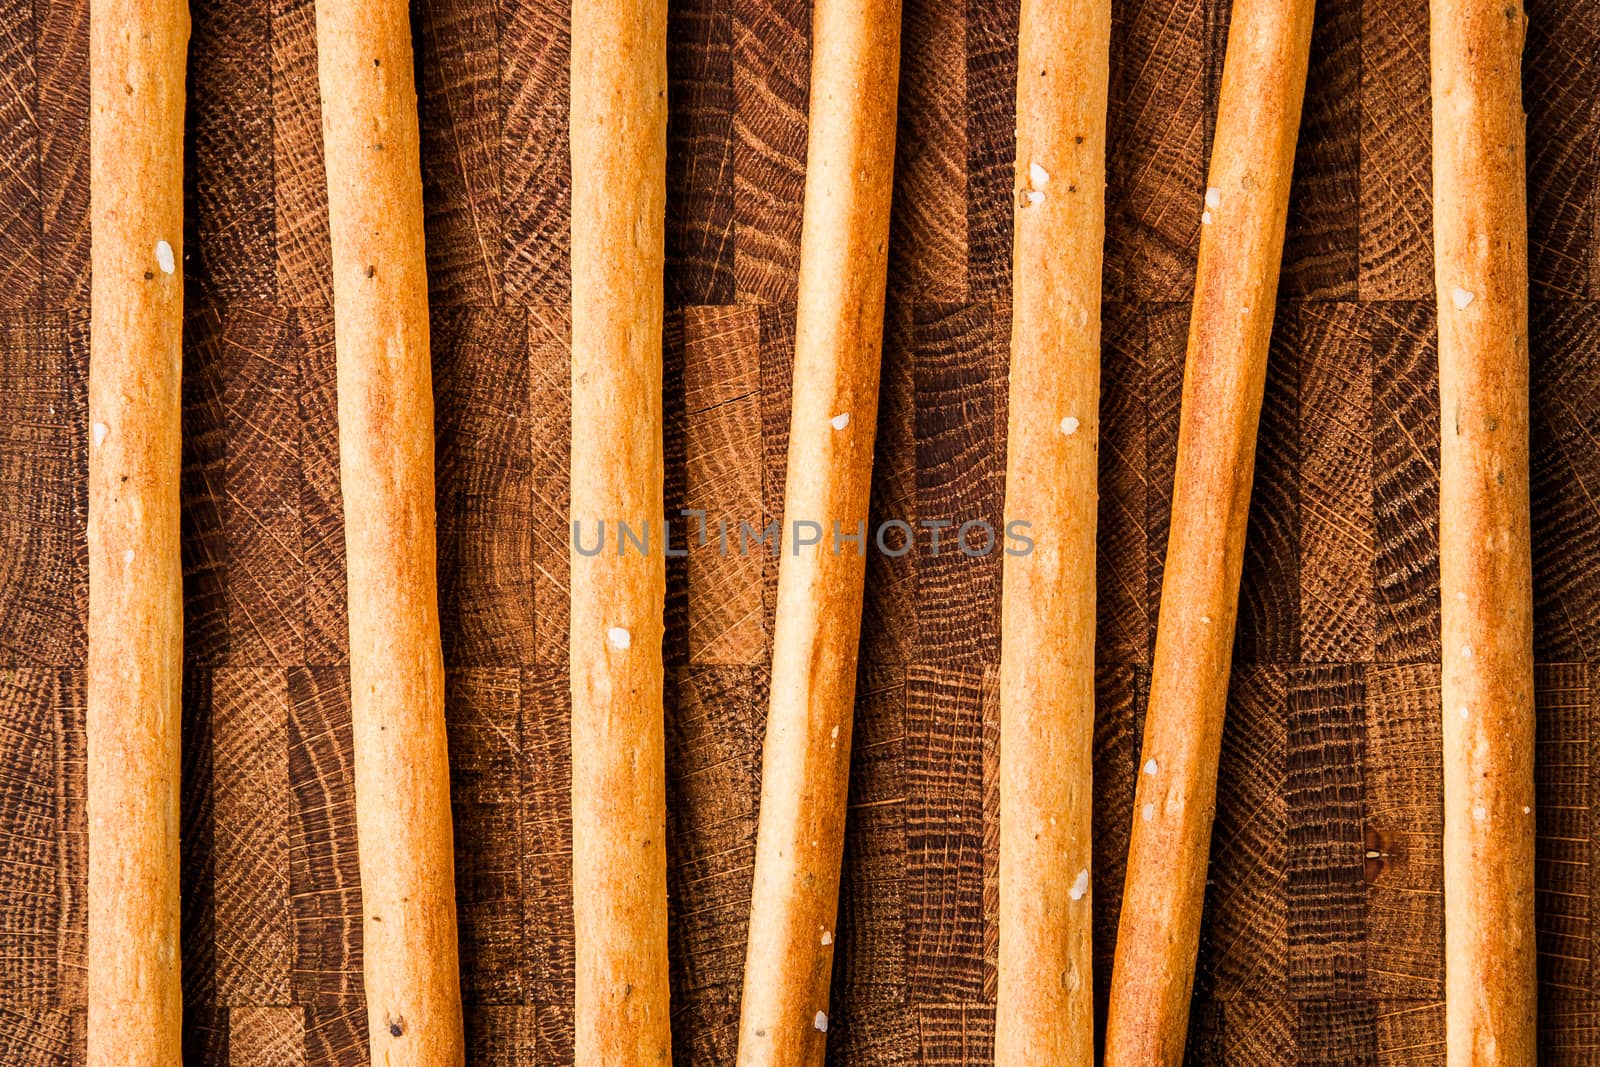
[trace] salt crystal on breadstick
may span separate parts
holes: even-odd
[[[444,683],[436,589],[432,396],[418,124],[410,28],[405,0],[316,0],[318,64],[327,175],[334,289],[341,483],[347,553],[351,688],[357,831],[362,892],[364,977],[372,1062],[398,1067],[439,1067],[463,1062],[449,777],[443,709]]]
[[[571,90],[572,254],[571,625],[569,639],[571,699],[574,929],[576,949],[575,1042],[578,1064],[662,1064],[670,1057],[662,650],[665,574],[662,342],[666,131],[666,0],[593,0],[573,5]],[[647,544],[623,543],[622,524]],[[600,540],[597,554],[578,550]]]
[[[743,1066],[820,1064],[824,1051],[845,812],[865,559],[848,541],[834,552],[833,532],[854,536],[866,520],[877,407],[894,149],[901,12],[899,0],[817,0],[814,8],[810,119],[781,561],[761,800],[737,1061]],[[794,525],[807,522],[821,525],[822,542],[802,547]]]
[[[92,1067],[169,1067],[180,1061],[182,1021],[179,946],[179,822],[181,685],[183,624],[179,513],[183,275],[182,172],[188,13],[185,0],[91,0],[90,13],[91,348],[89,382],[87,773],[88,852],[87,1061]]]
[[[1447,1056],[1450,1065],[1534,1064],[1536,1052],[1536,956],[1534,914],[1534,736],[1529,461],[1529,307],[1521,61],[1525,23],[1519,0],[1432,0],[1431,15],[1435,261],[1438,302],[1441,427],[1440,555],[1445,826],[1444,863]]]
[[[1005,518],[1031,524],[1032,552],[1005,557],[1000,674],[1001,778],[999,957],[995,1060],[1002,1067],[1092,1063],[1094,1051],[1090,875],[1096,607],[1096,548],[1101,286],[1104,236],[1105,154],[1111,13],[1110,1],[1024,0],[1020,15],[1011,355]]]
[[[1256,443],[1313,19],[1313,0],[1234,0],[1209,177],[1202,213],[1202,235],[1185,370],[1171,520],[1126,878],[1114,962],[1104,1061],[1107,1067],[1173,1065],[1182,1060],[1198,943]]]

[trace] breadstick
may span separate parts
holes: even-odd
[[[899,0],[817,0],[814,8],[810,122],[784,515],[768,722],[737,1062],[745,1067],[820,1063],[823,1059],[846,807],[850,744],[864,578],[869,489],[876,418],[893,168],[901,11]],[[818,527],[821,543],[803,545]],[[862,543],[842,540],[864,532]]]
[[[591,58],[571,68],[572,252],[571,631],[573,879],[576,952],[575,1047],[578,1064],[658,1064],[670,1059],[666,876],[663,663],[665,561],[662,357],[666,123],[666,0],[593,0],[572,6],[572,55]],[[621,523],[648,545],[624,540]],[[606,542],[599,553],[584,551],[598,536]]]
[[[189,14],[185,0],[93,0],[90,6],[92,301],[89,385],[89,593],[87,707],[88,848],[87,1059],[90,1067],[171,1067],[179,1062],[181,1046],[179,808],[183,610],[180,544],[183,127]]]
[[[372,1061],[394,1067],[436,1067],[463,1063],[449,779],[443,706],[443,673],[436,591],[432,394],[418,130],[410,28],[405,0],[316,0],[318,61],[332,238],[341,483],[345,516],[357,829],[364,916],[364,971]]]
[[[1234,0],[1220,96],[1186,359],[1172,514],[1127,871],[1115,956],[1104,1062],[1110,1067],[1179,1063],[1183,1053],[1196,957],[1256,442],[1313,18],[1313,0]]]
[[[1525,191],[1525,132],[1520,69],[1525,23],[1519,0],[1433,0],[1431,11],[1435,257],[1438,304],[1441,425],[1440,551],[1445,825],[1444,859],[1447,1058],[1452,1066],[1535,1063],[1536,957],[1534,918],[1534,736],[1529,461],[1529,309]]]
[[[1006,521],[1030,523],[1035,543],[1031,553],[1005,557],[1000,679],[1001,775],[999,962],[995,1060],[998,1065],[1091,1064],[1094,1051],[1090,873],[1096,598],[1096,549],[1101,280],[1104,236],[1105,141],[1109,75],[1110,1],[1024,0],[1020,14],[1015,223]]]

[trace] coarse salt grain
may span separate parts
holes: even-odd
[[[1485,819],[1487,815],[1487,809],[1482,805],[1475,805],[1472,810],[1472,815],[1474,819],[1480,821]]]
[[[1207,210],[1202,213],[1202,223],[1205,225],[1209,225],[1212,223],[1213,219],[1211,212]]]
[[[1473,655],[1473,651],[1471,645],[1463,645],[1461,648],[1461,656],[1465,659],[1471,659]]]
[[[125,563],[132,563],[135,558],[135,552],[132,548],[124,551],[122,558]]]
[[[1459,715],[1462,720],[1467,720],[1470,715],[1469,705],[1463,704],[1459,708]]]
[[[1155,775],[1158,771],[1158,764],[1156,759],[1150,758],[1144,765],[1143,772],[1148,775]]]
[[[1530,806],[1525,805],[1522,810],[1524,814],[1531,814],[1532,810]]]
[[[1156,805],[1152,803],[1148,803],[1142,806],[1142,817],[1144,821],[1150,821],[1154,818]]]
[[[109,428],[106,424],[99,422],[95,422],[92,426],[92,439],[95,446],[102,445],[109,432]]]
[[[1037,189],[1042,188],[1048,183],[1050,176],[1048,172],[1042,166],[1037,163],[1031,163],[1029,169],[1029,176],[1031,184]]]
[[[1029,205],[1036,206],[1044,201],[1045,195],[1042,191],[1034,190],[1029,190],[1026,194],[1026,199]]]
[[[176,267],[175,255],[172,246],[165,240],[159,240],[155,246],[155,253],[159,267],[165,274],[174,274]]]
[[[1470,305],[1475,299],[1475,293],[1458,286],[1453,289],[1452,294],[1452,301],[1457,309],[1464,309]]]
[[[1065,416],[1059,424],[1061,433],[1069,436],[1075,433],[1079,428],[1081,424],[1079,419],[1073,416]]]
[[[613,625],[607,631],[607,639],[612,646],[619,649],[628,649],[631,644],[631,635],[627,629]]]
[[[1071,900],[1076,901],[1080,900],[1088,893],[1089,879],[1089,871],[1085,869],[1080,871],[1069,890],[1069,896]]]
[[[830,735],[831,738],[837,739],[839,731],[839,728],[836,724],[831,730]]]
[[[840,413],[830,418],[830,424],[836,430],[842,430],[848,425],[850,418],[849,413]]]
[[[1216,208],[1220,206],[1221,200],[1221,190],[1215,187],[1210,187],[1206,190],[1205,197],[1205,203],[1208,208]]]
[[[823,931],[820,938],[821,945],[826,946],[833,944],[833,934],[829,931]]]
[[[814,1027],[817,1031],[826,1033],[828,1028],[828,1018],[825,1012],[820,1011],[816,1013],[813,1021]]]

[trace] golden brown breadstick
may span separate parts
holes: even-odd
[[[88,1063],[93,1067],[172,1067],[180,1061],[179,859],[180,707],[183,626],[180,545],[183,128],[189,15],[185,0],[93,0],[90,7],[92,303],[89,385],[89,597],[87,690],[88,936]]]
[[[1104,1063],[1110,1067],[1179,1063],[1183,1053],[1200,923],[1255,451],[1313,17],[1313,0],[1234,0],[1208,185],[1185,371],[1171,521],[1129,856],[1115,955]]]
[[[594,0],[572,6],[572,55],[592,58],[571,68],[572,250],[571,630],[573,879],[576,952],[575,1045],[578,1064],[658,1064],[670,1059],[667,928],[662,640],[665,584],[662,352],[666,125],[666,0]],[[626,540],[621,523],[647,546]]]
[[[1091,1064],[1094,1051],[1090,871],[1096,605],[1096,545],[1101,282],[1104,236],[1105,145],[1109,71],[1110,1],[1024,0],[1020,14],[1015,221],[1006,521],[1030,523],[1035,547],[1026,555],[1006,555],[1004,577],[1000,684],[1001,746],[1000,934],[995,1062],[1003,1067],[1039,1064]]]
[[[1529,308],[1525,190],[1525,123],[1521,97],[1521,62],[1525,24],[1519,0],[1433,0],[1431,11],[1435,257],[1438,304],[1441,419],[1440,549],[1444,774],[1447,1058],[1453,1066],[1535,1063],[1536,961],[1534,918],[1534,734],[1529,466]]]
[[[841,539],[865,531],[876,419],[894,148],[901,6],[898,0],[818,0],[814,8],[810,122],[783,529],[768,723],[737,1061],[744,1067],[820,1063],[823,1058],[845,812],[866,548]],[[802,546],[819,527],[820,543]]]
[[[316,0],[318,63],[328,186],[334,286],[341,480],[346,536],[357,830],[363,903],[364,971],[372,1060],[395,1067],[434,1067],[463,1063],[449,779],[443,706],[443,671],[436,592],[432,397],[418,128],[410,28],[405,0]]]

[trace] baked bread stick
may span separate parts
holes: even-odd
[[[670,1059],[666,873],[663,651],[665,582],[662,330],[663,326],[666,123],[666,0],[594,0],[572,6],[572,55],[591,57],[571,71],[572,251],[571,630],[573,877],[576,954],[575,1045],[578,1064],[659,1064]],[[653,541],[620,553],[621,524]],[[578,550],[599,537],[607,542],[597,554]]]
[[[316,0],[318,68],[327,174],[334,288],[340,464],[347,554],[352,709],[358,850],[362,886],[364,974],[372,1061],[392,1067],[439,1067],[463,1062],[449,777],[443,709],[444,683],[436,588],[432,397],[418,124],[410,28],[405,0]]]
[[[1521,96],[1521,62],[1525,25],[1520,0],[1432,0],[1431,9],[1435,261],[1438,308],[1441,427],[1440,534],[1443,742],[1445,801],[1444,867],[1447,1058],[1451,1065],[1533,1065],[1536,1053],[1536,955],[1534,917],[1534,721],[1529,473],[1529,308],[1525,179],[1525,122]]]
[[[1313,0],[1234,0],[1205,205],[1185,370],[1170,529],[1123,901],[1116,944],[1104,1061],[1107,1067],[1174,1065],[1182,1060],[1198,943],[1255,451],[1313,19]]]
[[[1024,0],[1020,13],[1016,177],[1006,519],[1032,524],[1033,551],[1004,558],[1000,683],[1000,783],[999,958],[995,1062],[1002,1067],[1092,1063],[1094,1052],[1090,871],[1096,610],[1100,324],[1111,6],[1109,0]]]
[[[833,531],[854,536],[866,523],[877,407],[894,150],[901,10],[898,0],[817,0],[814,8],[810,123],[796,318],[796,348],[771,684],[738,1054],[742,1066],[818,1064],[823,1059],[844,829],[865,555],[846,541],[834,552]],[[821,526],[820,543],[804,546],[807,522]]]
[[[186,0],[93,0],[90,7],[91,339],[89,406],[87,765],[88,852],[87,1059],[90,1067],[176,1067],[181,1055],[179,804],[183,616],[180,548],[181,398],[183,283],[182,173],[186,59],[190,24]]]

